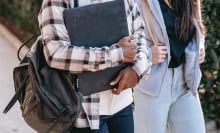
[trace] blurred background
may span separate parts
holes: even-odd
[[[205,62],[201,65],[203,77],[200,86],[199,91],[202,105],[207,125],[207,130],[210,133],[220,133],[217,129],[220,129],[220,67],[220,5],[220,0],[203,0],[203,17],[205,25],[207,29],[206,45],[206,57]],[[35,34],[39,33],[37,18],[38,13],[42,2],[42,0],[0,0],[0,23],[16,37],[21,42],[23,42],[30,37]],[[12,71],[14,66],[16,66],[18,62],[16,56],[17,49],[10,46],[6,48],[13,52],[7,53],[7,54],[12,56],[14,62],[10,63],[11,67],[7,67],[7,65],[5,69],[0,69],[0,86],[7,80],[8,83],[11,88],[6,88],[0,87],[0,91],[1,90],[6,89],[8,96],[7,98],[3,97],[0,97],[1,106],[6,105],[8,101],[14,93],[13,90]],[[17,124],[8,126],[8,124],[0,124],[0,125],[0,133],[5,126],[11,128],[10,130],[2,132],[2,133],[11,132],[18,132],[27,133],[34,132],[31,130],[23,131],[19,129],[19,124],[22,125],[20,122],[23,122],[20,112],[18,106],[14,107],[18,116],[16,117],[11,112],[11,117],[6,117],[0,113],[0,122],[1,123],[8,119],[17,118],[14,120],[20,119]],[[0,55],[5,56],[6,58],[6,54],[3,55],[6,49],[3,45],[9,45],[11,44],[0,41]],[[3,71],[8,71],[8,79],[4,77],[6,73],[1,72]],[[0,35],[5,37],[9,37],[3,31]],[[6,65],[2,63],[2,57],[0,61],[0,66]],[[29,127],[20,127],[21,129]],[[11,43],[16,43],[15,41]],[[3,117],[5,117],[4,119],[1,119]],[[3,107],[0,108],[3,109]]]

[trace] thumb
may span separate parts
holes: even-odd
[[[118,82],[119,84],[119,82],[121,78],[121,74],[119,72],[119,75],[111,82],[110,83],[111,86],[116,85]]]

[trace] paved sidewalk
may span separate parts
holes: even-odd
[[[17,53],[17,49],[15,44],[20,44],[22,43],[8,31],[5,27],[0,24],[0,133],[37,133],[31,129],[24,121],[21,115],[21,113],[18,102],[12,108],[7,114],[3,114],[2,112],[5,107],[11,98],[14,94],[13,80],[12,73],[14,67],[18,65],[18,61],[16,53]]]

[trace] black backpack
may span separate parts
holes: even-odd
[[[75,80],[74,75],[67,71],[60,70],[54,69],[48,66],[45,59],[43,52],[43,45],[39,36],[38,38],[24,58],[20,62],[19,66],[15,67],[13,73],[15,92],[15,94],[5,109],[3,113],[7,113],[17,100],[19,101],[23,117],[27,124],[35,130],[40,133],[67,133],[72,127],[76,118],[81,110],[82,96],[75,88]],[[20,48],[17,54],[19,55]]]

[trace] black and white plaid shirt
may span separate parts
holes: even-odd
[[[116,43],[108,47],[96,48],[88,48],[73,46],[71,45],[68,33],[64,24],[63,13],[64,8],[73,8],[74,6],[73,0],[44,0],[38,18],[41,31],[42,38],[44,46],[44,51],[45,57],[49,66],[59,69],[68,70],[74,73],[77,73],[85,71],[96,71],[111,67],[114,67],[118,65],[123,62],[123,55],[122,48]],[[130,33],[139,36],[138,43],[137,41],[138,47],[136,61],[132,67],[136,72],[140,78],[145,75],[149,74],[151,62],[148,58],[148,53],[146,47],[146,43],[144,31],[144,24],[141,17],[136,4],[133,0],[125,0],[125,3],[127,15],[128,25]],[[83,109],[80,116],[76,121],[75,126],[78,127],[86,127],[90,126],[91,129],[99,129],[99,112],[100,94],[102,93],[98,93],[83,97]],[[112,0],[78,0],[79,7],[81,6],[109,1]]]

